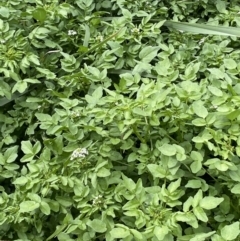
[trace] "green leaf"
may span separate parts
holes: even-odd
[[[158,147],[159,150],[163,155],[168,156],[173,156],[175,155],[177,151],[174,145],[166,144],[165,144],[160,147]]]
[[[46,122],[46,121],[50,121],[51,122],[52,121],[52,117],[50,115],[41,113],[36,113],[35,115],[39,121]]]
[[[24,213],[26,212],[30,212],[38,208],[39,208],[40,204],[34,201],[25,201],[21,203],[20,204],[20,212]]]
[[[240,36],[239,28],[235,27],[223,26],[218,26],[203,24],[181,22],[177,22],[168,20],[169,21],[165,21],[163,25],[167,26],[168,27],[183,31],[195,33],[199,34],[216,35],[236,36]]]
[[[157,240],[164,240],[165,236],[168,234],[169,230],[167,226],[161,226],[163,227],[157,226],[154,228],[154,234],[157,238]]]
[[[125,215],[131,217],[135,216],[136,218],[139,214],[139,210],[137,209],[139,206],[140,205],[138,200],[135,198],[133,198],[133,199],[129,201],[123,206],[123,210],[127,210],[129,211],[125,211],[124,214]]]
[[[145,63],[149,63],[153,58],[157,56],[158,50],[159,52],[160,47],[157,47],[148,46],[144,47],[141,51],[140,50],[139,57],[142,61],[143,62]]]
[[[71,240],[70,235],[66,234],[68,233],[62,232],[57,235],[57,239],[60,241],[64,241],[69,240],[70,241]]]
[[[214,165],[217,170],[222,171],[227,171],[229,168],[229,166],[227,162],[225,161],[226,162],[223,161],[215,163],[215,165]]]
[[[95,220],[89,221],[88,220],[87,225],[92,228],[95,232],[99,233],[103,233],[107,230],[106,225],[103,221],[98,219],[93,219]]]
[[[194,188],[192,189],[199,188],[203,185],[202,184],[200,180],[189,180],[187,184],[184,186],[188,188]]]
[[[57,199],[58,203],[65,207],[69,207],[72,206],[73,201],[70,197],[62,196],[56,196],[56,201]]]
[[[203,233],[195,233],[193,238],[192,238],[188,241],[204,241],[209,239],[205,239],[211,236],[215,233],[217,232],[215,231],[211,231],[213,232]]]
[[[45,21],[47,17],[47,13],[44,8],[36,8],[33,12],[32,14],[33,18],[40,22],[44,22]]]
[[[51,213],[50,206],[48,205],[49,204],[43,201],[40,203],[40,208],[41,212],[45,214],[45,215],[49,215]]]
[[[92,108],[97,105],[99,101],[103,94],[103,88],[100,86],[92,93],[91,97],[90,95],[87,95],[85,96],[86,100],[89,104],[91,108]]]
[[[200,207],[195,207],[194,209],[193,207],[193,212],[194,214],[197,218],[198,219],[206,223],[208,220],[208,218],[206,214],[202,208]]]
[[[203,157],[201,153],[196,151],[192,151],[190,157],[193,159],[191,160],[202,162],[203,161]]]
[[[236,239],[240,233],[239,224],[239,222],[235,222],[229,225],[227,225],[222,228],[221,229],[221,235],[226,241],[231,240],[236,240]]]
[[[149,171],[150,171],[153,176],[153,177],[158,178],[165,178],[167,174],[165,168],[164,170],[161,166],[154,164],[148,164],[147,167]]]
[[[197,136],[195,137],[194,138],[193,136],[192,141],[197,143],[201,143],[205,142],[205,139],[203,137]]]
[[[222,213],[224,214],[228,214],[230,210],[231,206],[231,201],[230,197],[224,194],[222,195],[224,199],[224,201],[219,205],[221,206],[219,206]]]
[[[238,109],[239,110],[235,110],[233,111],[227,115],[228,119],[233,120],[240,116],[240,110]]]
[[[110,40],[117,36],[123,29],[122,27],[121,29],[116,32],[108,37],[102,41],[101,42],[101,43],[95,45],[91,48],[89,49],[81,55],[78,59],[78,60],[81,64],[81,62],[84,56],[95,50],[100,48],[101,47]]]
[[[68,225],[66,224],[61,224],[63,225],[56,227],[58,228],[54,231],[55,232],[51,234],[46,240],[46,241],[51,240],[62,232]]]
[[[169,75],[169,69],[171,65],[171,64],[168,58],[165,58],[163,61],[159,61],[156,65],[154,69],[159,74],[157,75],[165,76]]]
[[[51,150],[56,153],[61,154],[62,154],[63,150],[63,137],[64,136],[60,135],[58,136],[52,140],[53,139],[48,139],[44,141],[44,144]]]
[[[41,67],[36,67],[36,71],[37,70],[41,73],[45,75],[48,79],[55,79],[56,77],[56,75],[54,73],[47,69],[39,68]]]
[[[97,176],[100,177],[106,177],[111,175],[111,173],[107,168],[104,167],[100,168],[97,172]]]
[[[24,79],[23,81],[29,83],[42,83],[38,80],[36,79],[26,78],[28,79]]]
[[[135,152],[133,152],[128,156],[127,161],[130,162],[134,162],[138,157],[137,153]]]
[[[21,149],[24,153],[25,154],[35,154],[33,153],[33,149],[32,145],[30,141],[22,141],[21,144]]]
[[[5,151],[4,156],[4,157],[6,161],[6,163],[11,163],[15,161],[18,156],[17,152],[18,153],[17,149],[18,151],[18,146],[14,146],[9,148]]]
[[[193,197],[189,197],[184,203],[183,206],[183,210],[184,212],[188,212],[191,206],[193,201]]]
[[[130,234],[129,230],[121,228],[113,228],[110,232],[111,238],[115,239],[120,238],[125,238],[129,236]]]
[[[235,185],[234,186],[231,190],[232,193],[235,194],[240,194],[240,183],[239,183]]]
[[[136,186],[135,182],[131,179],[127,177],[123,174],[122,173],[122,177],[126,188],[130,191],[135,191],[133,190],[137,187]]]
[[[235,60],[231,59],[224,59],[224,66],[228,69],[236,69],[237,67],[237,62],[236,64]]]
[[[239,96],[240,94],[240,83],[237,83],[233,88],[234,92],[236,92]]]
[[[143,236],[142,233],[141,233],[138,231],[134,229],[130,229],[130,231],[136,239],[136,241],[141,240],[143,240]]]
[[[133,107],[133,113],[141,116],[151,116],[152,114],[152,110],[151,109],[143,110],[143,109],[139,107],[135,107],[134,109]]]
[[[27,178],[23,176],[22,176],[18,178],[14,181],[13,180],[13,184],[22,186],[26,184],[28,182],[28,178]]]
[[[224,78],[224,74],[220,69],[216,68],[210,68],[207,70],[209,70],[211,74],[220,79],[223,79]]]
[[[28,60],[36,65],[40,65],[39,58],[37,55],[31,54],[32,55],[28,56]],[[34,80],[39,82],[35,82],[38,83],[42,83],[38,80]]]
[[[225,1],[217,0],[216,6],[218,11],[223,14],[227,14],[228,12],[226,9],[226,2]]]
[[[216,96],[220,96],[219,97],[223,95],[223,93],[219,88],[212,86],[208,86],[209,91],[214,95]]]
[[[217,117],[212,113],[209,113],[209,114],[206,119],[206,123],[209,125],[213,124],[216,120]]]
[[[1,6],[0,9],[0,15],[5,18],[9,18],[10,14],[9,9],[5,7]]]
[[[196,161],[192,162],[190,166],[191,170],[193,173],[197,173],[201,170],[202,166],[202,165],[201,161]]]
[[[85,28],[85,34],[83,44],[83,46],[87,48],[89,43],[90,37],[90,30],[88,25],[86,23]]]
[[[35,37],[39,39],[43,39],[47,38],[49,33],[50,33],[52,32],[48,29],[44,27],[38,27],[33,30],[34,34],[34,38]],[[29,37],[30,37],[32,33],[30,33]]]
[[[180,177],[177,181],[173,182],[170,183],[167,189],[168,189],[169,192],[172,193],[176,191],[178,187],[180,187],[181,182],[181,178]]]
[[[34,154],[32,153],[28,154],[27,154],[23,156],[20,160],[20,161],[24,163],[25,162],[29,162],[33,160]]]
[[[152,65],[148,63],[137,61],[136,60],[137,64],[134,68],[132,72],[134,75],[139,73],[140,74],[146,71],[146,72],[150,72],[152,68]]]
[[[190,225],[194,228],[197,228],[198,227],[198,223],[196,218],[194,214],[190,212],[184,213],[182,213],[178,212],[175,217],[177,221],[185,222]]]
[[[197,118],[193,120],[192,123],[193,125],[198,126],[206,126],[206,120],[202,118]]]
[[[34,145],[32,150],[35,156],[37,154],[37,152],[38,154],[41,149],[41,144],[38,140]]]
[[[201,63],[200,62],[193,65],[192,63],[188,65],[186,69],[185,68],[185,72],[184,75],[185,73],[184,79],[193,80],[196,75],[196,74],[199,70]]]
[[[203,195],[203,191],[201,189],[199,190],[198,191],[195,195],[193,199],[192,204],[193,208],[197,207],[198,205],[199,207],[199,204],[202,199]]]
[[[200,202],[199,204],[201,208],[202,207],[203,209],[210,210],[216,208],[222,201],[223,203],[224,198],[218,198],[210,196],[206,197],[204,197]]]
[[[206,118],[208,114],[208,113],[207,109],[203,106],[203,102],[201,101],[197,101],[193,102],[193,105],[192,105],[194,113],[200,117],[202,118]]]
[[[12,89],[12,93],[16,92],[17,90],[19,93],[23,93],[28,87],[27,82],[26,82],[22,80],[20,81],[18,81],[14,86]]]

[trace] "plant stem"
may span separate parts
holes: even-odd
[[[146,143],[146,142],[142,137],[138,131],[136,127],[137,126],[131,126],[133,127],[133,131],[134,133],[142,143]]]

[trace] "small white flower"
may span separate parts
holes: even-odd
[[[80,115],[80,113],[76,111],[74,111],[71,113],[71,117],[74,118],[81,116]]]
[[[97,41],[102,42],[103,40],[103,36],[97,36],[96,39]]]
[[[93,201],[93,205],[97,205],[103,203],[103,199],[102,201],[103,196],[101,195],[97,195],[99,196],[94,197]]]
[[[137,34],[141,31],[139,29],[135,27],[136,28],[131,29],[131,31],[133,34]]]
[[[68,30],[68,35],[71,36],[76,35],[78,33],[76,31],[72,30]]]
[[[0,41],[2,44],[6,42],[5,40],[0,40]]]
[[[88,152],[86,148],[77,148],[72,154],[70,158],[70,160],[73,160],[79,158],[85,158],[88,154]]]

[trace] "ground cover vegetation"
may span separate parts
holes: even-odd
[[[240,106],[240,44],[239,40],[240,10],[239,1],[202,0],[197,1],[117,0],[2,0],[0,4],[0,193],[0,238],[5,240],[38,241],[54,240],[65,241],[111,241],[115,240],[130,241],[140,240],[165,241],[200,241],[207,240],[218,241],[239,240],[240,152]]]

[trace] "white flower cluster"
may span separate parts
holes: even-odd
[[[96,39],[97,41],[102,42],[103,40],[103,36],[97,36]]]
[[[69,36],[73,36],[77,34],[77,32],[73,30],[68,30],[68,34]]]
[[[131,29],[131,32],[134,34],[139,34],[140,30],[139,29],[135,27],[136,28]]]
[[[79,148],[75,150],[74,151],[71,156],[70,159],[71,160],[73,160],[77,158],[85,158],[88,154],[88,150],[85,148]]]
[[[93,205],[98,205],[102,203],[104,201],[102,200],[103,196],[101,195],[96,196],[93,200]]]
[[[76,111],[73,111],[71,114],[72,119],[73,118],[80,117],[80,113]]]

